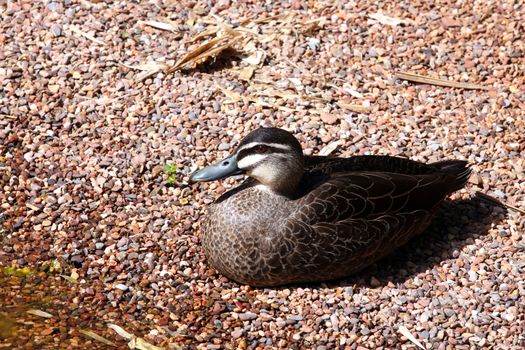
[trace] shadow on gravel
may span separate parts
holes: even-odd
[[[200,64],[195,67],[191,69],[186,70],[187,73],[191,73],[195,72],[211,74],[217,72],[233,68],[234,66],[233,62],[236,61],[238,65],[238,62],[242,60],[236,56],[239,54],[230,49],[226,49],[218,56],[212,59],[204,64]]]
[[[474,239],[487,235],[492,225],[500,221],[505,217],[506,209],[478,198],[477,197],[467,200],[446,201],[427,230],[419,236],[412,240],[393,254],[377,262],[358,274],[336,281],[325,283],[330,287],[338,285],[364,287],[382,287],[391,282],[395,284],[402,283],[424,271],[431,269],[446,260],[452,260],[457,257],[464,246],[474,243]]]

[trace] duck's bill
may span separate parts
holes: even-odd
[[[202,169],[195,172],[190,176],[190,180],[194,182],[201,182],[218,180],[230,176],[242,174],[244,172],[238,168],[237,163],[236,154],[234,154],[215,164]]]

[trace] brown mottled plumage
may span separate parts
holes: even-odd
[[[401,158],[382,156],[357,156],[349,158],[303,157],[300,143],[288,132],[275,128],[262,128],[254,131],[243,140],[234,154],[221,162],[192,174],[193,181],[209,181],[240,173],[251,176],[239,186],[222,195],[209,209],[209,213],[202,225],[202,242],[210,264],[225,275],[239,282],[257,286],[271,286],[299,282],[313,282],[338,278],[352,274],[390,253],[424,230],[430,223],[440,203],[449,194],[463,187],[471,172],[465,161],[456,160],[425,164]]]

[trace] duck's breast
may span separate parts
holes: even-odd
[[[208,259],[211,265],[227,276],[241,282],[248,282],[256,276],[268,275],[270,267],[268,264],[272,259],[271,254],[276,253],[274,245],[283,226],[293,210],[294,202],[273,193],[261,186],[255,186],[241,191],[221,202],[210,206],[208,214],[202,228],[202,242]]]

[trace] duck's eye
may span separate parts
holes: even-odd
[[[267,153],[269,149],[267,146],[263,145],[259,145],[254,148],[255,152],[260,154],[263,153]]]

